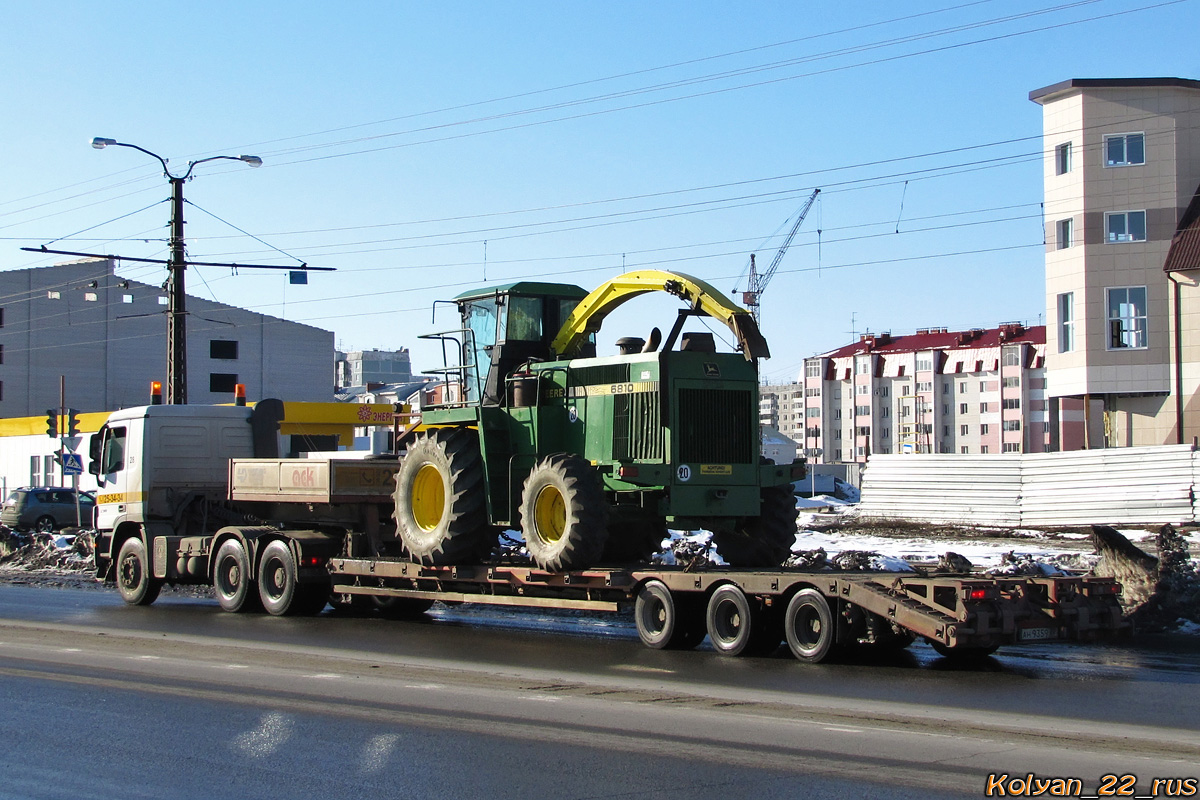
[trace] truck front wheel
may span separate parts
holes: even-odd
[[[559,452],[546,457],[533,468],[524,484],[521,506],[521,528],[529,554],[538,566],[546,571],[557,572],[586,569],[596,563],[603,553],[608,534],[608,505],[595,472],[589,463],[581,457]]]
[[[488,523],[486,505],[487,488],[477,439],[465,430],[435,429],[417,438],[408,451],[397,474],[394,497],[397,528],[405,549],[416,562],[432,565],[447,565],[476,563],[491,552],[496,542],[496,531]]]
[[[162,581],[154,579],[150,568],[145,544],[135,535],[127,540],[121,546],[117,560],[116,577],[117,588],[123,600],[129,605],[150,605],[157,599],[162,587]]]

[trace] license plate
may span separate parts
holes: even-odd
[[[1018,638],[1022,641],[1028,641],[1052,639],[1058,638],[1056,629],[1048,627],[1036,627],[1020,629]]]

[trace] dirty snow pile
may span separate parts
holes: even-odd
[[[38,570],[49,570],[61,572],[89,573],[94,570],[93,549],[93,538],[90,532],[77,529],[67,529],[53,533],[22,532],[0,527],[0,566],[9,570],[31,571]]]

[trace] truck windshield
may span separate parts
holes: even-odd
[[[464,343],[464,364],[466,399],[471,402],[478,402],[482,392],[482,384],[490,369],[492,349],[496,343],[497,331],[497,305],[495,297],[483,300],[468,302],[463,308],[464,326],[469,332],[468,338]]]

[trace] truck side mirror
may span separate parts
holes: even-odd
[[[101,475],[101,469],[100,462],[103,428],[101,431],[91,435],[89,438],[89,458],[88,473],[94,475]]]

